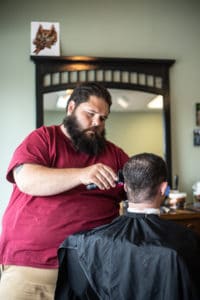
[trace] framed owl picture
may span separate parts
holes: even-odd
[[[60,54],[60,27],[58,22],[31,22],[31,55],[42,56],[59,56]]]

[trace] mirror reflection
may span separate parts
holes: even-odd
[[[160,95],[138,91],[117,89],[108,89],[111,94],[113,103],[111,107],[111,112],[107,121],[106,122],[106,135],[108,139],[124,149],[124,151],[131,155],[142,152],[150,152],[155,153],[165,158],[164,147],[163,109],[163,97]],[[64,91],[53,92],[44,94],[43,100],[44,100],[43,106],[44,110],[44,125],[60,124],[65,116],[65,109],[67,101],[72,91],[73,90],[62,90]]]

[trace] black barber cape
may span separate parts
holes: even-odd
[[[127,213],[126,215],[118,217],[111,224],[99,227],[93,230],[83,233],[72,235],[65,240],[58,251],[59,265],[59,271],[55,297],[56,300],[73,300],[77,299],[94,300],[194,300],[200,300],[200,237],[190,230],[171,221],[163,220],[156,215],[150,215],[134,213]],[[75,252],[75,256],[67,256],[67,253]],[[75,296],[77,288],[79,297]],[[84,284],[82,289],[82,277]],[[67,268],[68,263],[72,266]],[[73,281],[71,286],[70,280]]]

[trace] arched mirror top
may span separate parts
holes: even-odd
[[[36,127],[43,125],[43,115],[44,111],[43,104],[43,95],[47,93],[66,89],[73,88],[80,82],[93,81],[101,83],[108,88],[134,90],[147,92],[164,96],[163,97],[163,111],[164,137],[165,159],[167,163],[169,172],[169,181],[171,185],[171,147],[170,124],[170,101],[169,78],[169,69],[176,60],[162,59],[146,59],[124,58],[114,58],[79,56],[64,56],[58,57],[31,56],[31,59],[35,62],[36,68]]]

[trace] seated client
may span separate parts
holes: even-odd
[[[128,208],[126,214],[117,218],[110,224],[99,227],[90,231],[69,236],[63,243],[58,251],[59,265],[59,271],[55,296],[56,300],[66,299],[117,300],[200,300],[200,237],[190,230],[171,221],[164,220],[159,217],[161,204],[162,204],[167,186],[167,168],[163,159],[155,154],[144,153],[132,156],[123,168],[124,184],[128,199]]]

